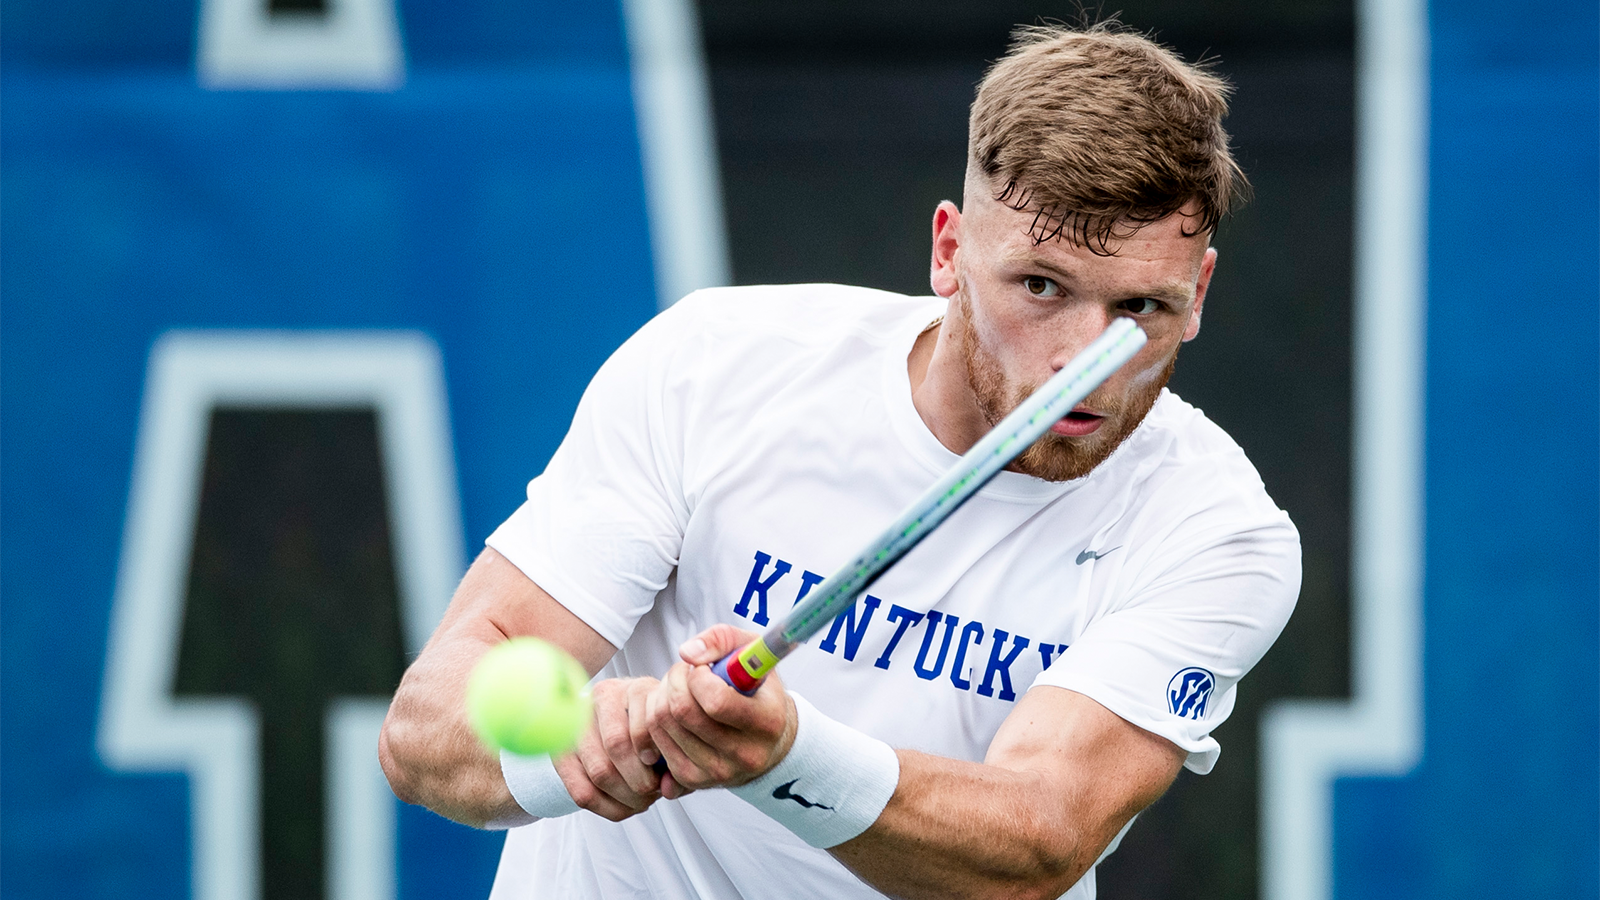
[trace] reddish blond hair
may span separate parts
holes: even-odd
[[[1248,183],[1231,154],[1222,123],[1231,86],[1202,66],[1187,64],[1172,51],[1111,21],[1080,30],[1061,26],[1028,26],[1014,32],[1012,48],[985,74],[969,117],[968,173],[981,175],[999,202],[1036,214],[1029,232],[1038,243],[1062,236],[1105,256],[1113,252],[1110,245],[1149,223],[1186,209],[1197,219],[1189,234],[1212,233],[1223,216],[1248,193]]]

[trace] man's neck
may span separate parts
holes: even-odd
[[[946,332],[947,323],[937,321],[918,336],[907,359],[907,368],[913,403],[921,419],[942,445],[954,453],[964,454],[988,431],[989,425],[979,409],[966,377],[964,363]]]

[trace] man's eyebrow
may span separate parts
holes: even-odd
[[[1176,305],[1186,304],[1194,298],[1194,284],[1183,280],[1178,280],[1152,286],[1149,290],[1130,292],[1125,299],[1134,299],[1146,297],[1167,302]],[[1041,270],[1068,284],[1074,284],[1079,280],[1076,274],[1035,255],[1025,252],[1004,253],[1000,260],[1004,262],[1019,264]]]
[[[1079,279],[1075,273],[1060,267],[1041,257],[1025,251],[1016,251],[1003,254],[1001,258],[1002,262],[1043,270],[1063,282],[1076,283]]]
[[[1174,281],[1159,285],[1148,291],[1138,294],[1138,296],[1165,301],[1176,305],[1180,305],[1193,301],[1195,294],[1195,285],[1185,281]]]

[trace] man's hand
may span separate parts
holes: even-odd
[[[797,725],[797,710],[776,675],[769,676],[753,697],[744,697],[711,671],[709,666],[759,636],[719,623],[680,647],[681,662],[674,665],[650,696],[647,714],[648,734],[671,771],[662,784],[662,796],[672,800],[698,788],[740,785],[761,776],[782,760],[793,743]]]
[[[582,808],[618,822],[642,812],[662,796],[663,779],[650,767],[657,757],[646,723],[646,709],[649,696],[659,683],[654,677],[602,680],[593,687],[594,725],[584,733],[574,751],[553,761],[570,796]]]

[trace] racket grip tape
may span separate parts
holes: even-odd
[[[746,696],[753,696],[766,676],[779,660],[767,647],[764,641],[758,639],[749,645],[725,657],[712,666],[712,671],[737,691]]]

